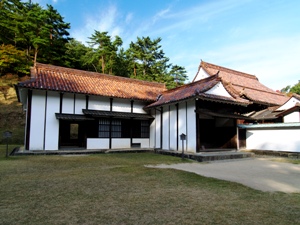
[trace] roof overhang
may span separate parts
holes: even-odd
[[[63,120],[74,121],[85,121],[90,120],[88,121],[94,120],[94,118],[86,117],[85,115],[71,114],[59,113],[55,113],[57,119]]]
[[[129,118],[136,119],[154,119],[154,117],[148,114],[136,113],[122,112],[110,111],[94,110],[90,110],[84,109],[82,110],[85,115],[91,117],[99,117],[118,118],[124,118],[131,119]]]
[[[199,109],[194,111],[198,114],[202,114],[207,115],[212,117],[225,118],[235,119],[246,120],[253,120],[253,118],[238,114],[231,112],[218,112],[212,111],[205,109]]]

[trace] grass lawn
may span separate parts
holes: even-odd
[[[0,162],[0,224],[290,224],[300,224],[300,194],[268,193],[255,190],[235,183],[209,178],[186,172],[168,169],[157,169],[143,167],[147,164],[175,163],[182,162],[180,158],[150,153],[105,154],[82,156],[30,156],[5,158],[2,151]]]

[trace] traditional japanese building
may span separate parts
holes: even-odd
[[[280,106],[289,99],[282,94],[273,91],[260,83],[255,76],[204,62],[202,61],[193,82],[171,90],[166,90],[165,85],[153,82],[149,82],[97,73],[84,71],[37,63],[31,72],[31,80],[15,85],[19,100],[23,105],[27,113],[26,123],[25,148],[29,150],[56,150],[68,148],[95,149],[132,148],[136,147],[181,151],[182,147],[180,137],[181,133],[187,136],[184,142],[184,150],[191,152],[197,152],[209,149],[236,149],[246,138],[244,133],[239,131],[237,125],[242,122],[255,120],[246,114],[273,106]]]

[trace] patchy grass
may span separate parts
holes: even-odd
[[[287,163],[298,164],[300,164],[300,159],[294,158],[288,158],[278,157],[276,158],[272,158],[272,161]]]
[[[143,167],[143,165],[181,162],[180,158],[148,153],[138,154],[107,154],[80,156],[41,156],[11,157],[7,160],[0,158],[0,200],[0,216],[2,224],[300,224],[300,194],[268,193],[261,192],[238,184],[205,177],[186,172],[169,169],[156,169]]]
[[[21,103],[18,102],[16,94],[14,88],[10,87],[8,91],[7,98],[6,100],[2,92],[0,92],[0,136],[1,136],[0,140],[0,144],[4,144],[5,142],[2,137],[4,132],[8,130],[12,132],[11,144],[12,143],[17,143],[22,144],[24,140],[25,118],[25,114],[22,108]],[[0,85],[1,83],[1,78],[0,80]]]

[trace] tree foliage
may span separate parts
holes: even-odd
[[[0,77],[6,73],[14,73],[21,76],[29,73],[29,67],[38,62],[92,71],[150,81],[163,82],[169,89],[184,84],[187,78],[185,69],[180,66],[171,64],[169,58],[166,57],[161,45],[161,38],[152,39],[149,37],[137,37],[136,41],[130,43],[128,49],[123,48],[123,42],[120,36],[111,37],[108,32],[95,30],[89,39],[89,46],[85,45],[73,38],[69,38],[69,32],[70,26],[53,6],[47,5],[46,9],[42,7],[37,3],[26,2],[19,0],[0,0]]]
[[[294,86],[289,85],[282,89],[281,88],[281,92],[289,94],[294,93],[299,94],[300,96],[300,79],[297,84],[293,85]]]

